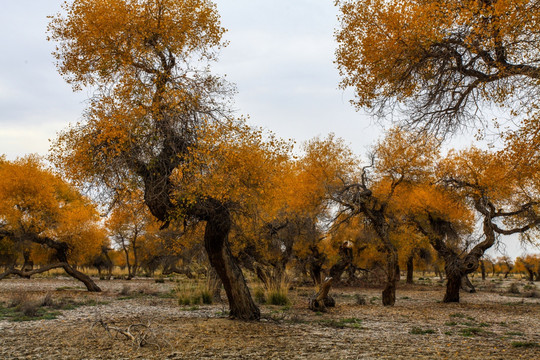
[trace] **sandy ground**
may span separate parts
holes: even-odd
[[[440,284],[399,286],[395,307],[382,307],[380,299],[380,289],[340,288],[333,291],[339,305],[323,315],[307,310],[307,297],[313,290],[306,287],[289,291],[293,306],[262,306],[262,319],[258,322],[231,321],[227,317],[227,304],[179,306],[177,300],[169,295],[176,282],[156,283],[149,279],[98,281],[103,293],[87,293],[76,281],[61,278],[53,279],[42,278],[33,280],[11,279],[0,281],[0,304],[6,308],[13,298],[24,294],[31,299],[39,299],[49,293],[54,302],[71,300],[89,304],[70,310],[62,310],[57,319],[15,322],[5,319],[0,321],[0,359],[380,359],[540,359],[540,299],[509,293],[500,285],[481,283],[479,287],[487,289],[474,294],[462,294],[461,304],[441,304],[444,291]],[[130,340],[115,329],[129,331],[135,339]],[[357,294],[368,300],[366,305],[357,305]]]

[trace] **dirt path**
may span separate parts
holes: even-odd
[[[62,310],[57,319],[19,322],[0,320],[0,359],[293,359],[540,359],[540,343],[540,299],[519,297],[495,293],[464,294],[462,304],[441,304],[443,288],[420,286],[399,288],[397,305],[388,309],[380,305],[380,289],[338,289],[338,307],[325,314],[318,314],[305,310],[310,289],[293,290],[290,294],[294,305],[290,307],[262,306],[263,319],[256,324],[227,320],[225,304],[181,307],[169,294],[174,283],[157,284],[148,280],[98,282],[105,292],[93,295],[81,289],[77,283],[66,279],[38,279],[34,280],[5,280],[0,283],[0,301],[6,305],[17,294],[24,293],[33,298],[43,297],[48,291],[54,300],[71,299],[88,304],[69,310]],[[106,331],[104,326],[126,330],[132,324],[143,324],[149,327],[132,328],[130,332],[140,339],[141,333],[146,336],[147,343],[140,347],[115,330]],[[356,305],[355,295],[358,291],[367,299],[367,305]]]

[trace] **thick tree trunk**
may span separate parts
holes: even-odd
[[[407,270],[406,283],[409,284],[413,284],[414,282],[414,258],[413,256],[409,256],[409,257],[407,260],[406,266]]]
[[[460,291],[463,274],[461,270],[461,265],[459,259],[447,259],[445,267],[446,272],[447,282],[446,292],[443,301],[444,303],[459,302],[460,298]]]
[[[309,308],[314,311],[318,311],[325,312],[327,307],[335,307],[335,300],[328,294],[333,284],[339,282],[343,273],[351,265],[353,260],[352,245],[349,241],[345,241],[340,247],[339,251],[340,257],[337,263],[332,266],[329,272],[329,278],[324,281],[316,294],[309,299]]]
[[[235,261],[230,250],[228,242],[228,236],[231,225],[230,215],[227,209],[220,204],[212,203],[212,209],[205,208],[206,211],[210,210],[206,219],[207,222],[204,237],[206,249],[210,263],[214,267],[222,282],[228,298],[231,317],[242,320],[260,320],[260,311],[251,296],[250,292],[240,268]]]
[[[221,293],[222,283],[219,277],[219,276],[215,270],[211,265],[207,270],[208,287],[212,295],[213,301],[214,302],[221,302]]]
[[[331,287],[334,282],[334,278],[327,278],[322,284],[318,292],[314,296],[309,299],[309,307],[312,311],[325,312],[327,311],[327,307],[335,307],[335,301],[330,295],[329,297],[329,292]]]
[[[83,282],[89,292],[101,292],[101,290],[99,286],[87,275],[75,269],[70,265],[66,263],[63,266],[64,270],[71,276],[80,281]]]
[[[396,269],[398,260],[398,256],[396,251],[393,249],[387,254],[387,280],[385,286],[385,288],[382,293],[382,302],[384,306],[392,306],[395,304],[396,296],[396,290],[397,274]]]

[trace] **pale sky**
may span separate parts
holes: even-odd
[[[338,89],[339,75],[333,62],[336,45],[333,36],[337,21],[337,11],[332,0],[216,0],[223,26],[229,30],[224,37],[231,44],[222,51],[219,62],[213,65],[214,72],[227,75],[227,79],[237,85],[238,93],[234,99],[238,115],[249,115],[251,124],[265,127],[283,138],[291,138],[300,143],[316,136],[325,136],[331,132],[345,139],[357,154],[364,154],[369,146],[382,135],[381,126],[364,114],[356,112],[349,103],[353,93]],[[74,93],[56,71],[51,53],[55,45],[46,41],[47,16],[58,12],[63,0],[19,0],[3,1],[0,16],[0,29],[2,49],[0,61],[0,153],[11,159],[30,153],[47,154],[50,140],[70,123],[80,120],[87,96],[85,92]],[[507,247],[507,252],[514,257],[522,253],[522,249],[514,242]],[[453,141],[469,144],[471,140],[457,139]]]

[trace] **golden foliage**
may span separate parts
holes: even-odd
[[[1,228],[11,232],[18,239],[24,239],[25,234],[32,234],[51,238],[55,240],[67,243],[70,248],[70,259],[77,263],[82,263],[100,252],[101,246],[106,240],[105,233],[99,222],[99,218],[95,205],[82,195],[74,188],[42,165],[39,158],[31,156],[13,161],[1,161],[0,166],[0,210]]]

